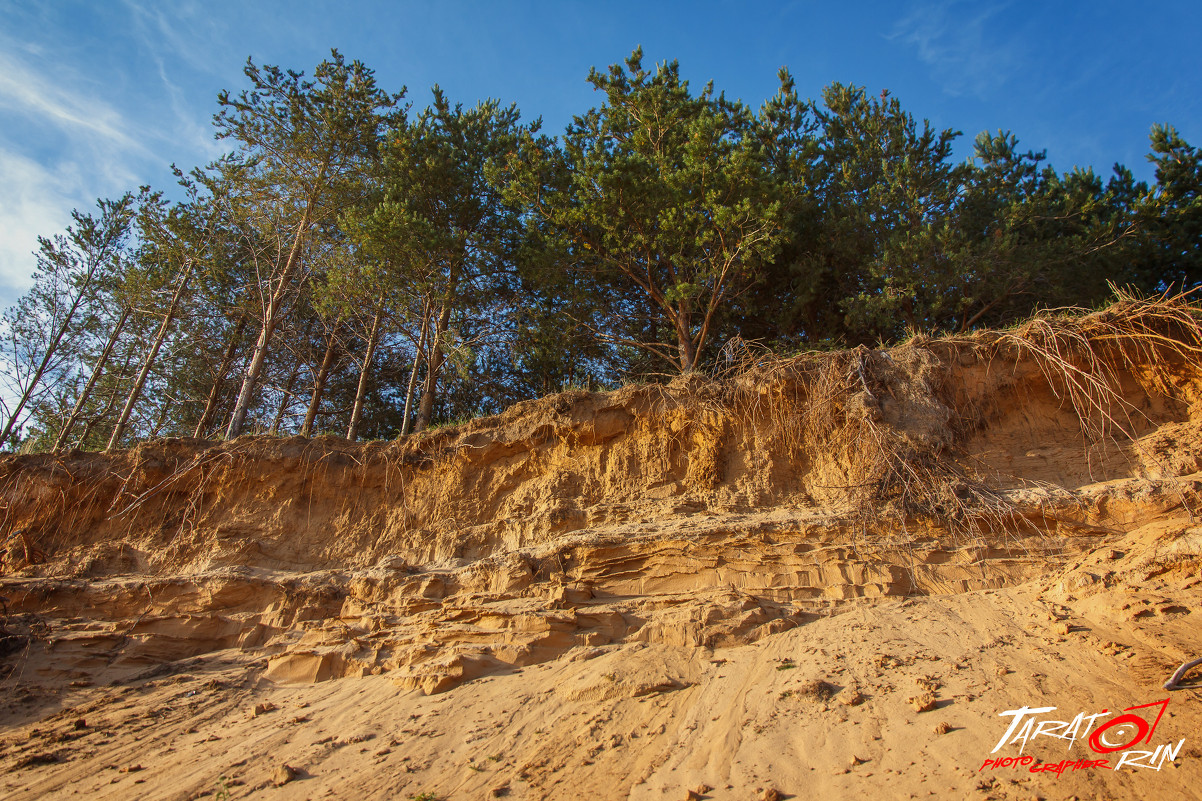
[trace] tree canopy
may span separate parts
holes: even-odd
[[[246,62],[246,88],[219,94],[213,133],[230,151],[212,164],[178,174],[179,191],[139,190],[76,213],[67,231],[42,238],[33,287],[0,320],[7,370],[0,414],[0,448],[116,448],[154,436],[236,436],[245,431],[389,437],[504,408],[513,402],[575,386],[602,387],[711,368],[726,343],[753,340],[778,350],[884,344],[914,333],[960,332],[1012,323],[1045,306],[1098,304],[1118,286],[1147,294],[1194,289],[1202,279],[1202,154],[1167,123],[1151,127],[1149,155],[1155,180],[1140,182],[1121,164],[1105,177],[1086,167],[1059,171],[1008,131],[980,132],[966,161],[953,156],[960,132],[917,119],[892,94],[834,82],[815,100],[802,99],[783,68],[777,93],[757,109],[684,79],[676,61],[646,66],[640,49],[621,62],[587,75],[598,101],[555,136],[498,99],[465,106],[435,86],[424,109],[402,105],[406,90],[384,91],[369,68],[334,51],[311,74]]]

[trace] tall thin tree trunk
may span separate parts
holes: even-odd
[[[438,377],[444,358],[442,347],[442,335],[445,330],[440,323],[444,315],[440,315],[440,321],[435,330],[432,342],[430,356],[427,362],[427,371],[419,400],[417,415],[414,427],[414,432],[420,432],[426,429],[431,422]]]
[[[449,324],[451,309],[454,300],[458,271],[456,265],[450,269],[447,287],[444,294],[439,315],[431,344],[431,354],[427,364],[427,372],[419,404],[416,422],[414,428],[415,432],[421,432],[429,425],[431,421],[439,374],[444,360],[443,349],[443,339]]]
[[[366,350],[361,368],[356,396],[348,429],[347,438],[352,441],[356,440],[363,407],[368,378],[378,341],[381,323],[384,313],[384,299],[382,295],[377,302],[377,306],[369,334]]]
[[[132,309],[127,306],[122,308],[122,313],[115,326],[104,348],[96,361],[88,381],[80,394],[72,411],[63,425],[54,444],[53,450],[58,451],[64,447],[72,429],[78,421],[84,407],[91,395],[100,376],[125,325],[132,313]]]
[[[406,435],[410,432],[411,424],[411,407],[416,388],[418,371],[423,357],[429,325],[428,312],[428,305],[423,303],[421,331],[416,349],[406,392],[401,435]]]
[[[195,438],[202,438],[212,422],[224,383],[246,324],[246,314],[241,314],[230,338],[208,397],[205,408],[193,434]]]
[[[90,286],[92,276],[89,272],[86,283],[80,289],[63,321],[48,344],[46,352],[30,380],[17,405],[0,435],[0,448],[6,442],[13,432],[17,421],[39,383],[52,358],[69,328],[70,324],[83,300],[85,293]]]
[[[315,381],[310,403],[300,433],[304,437],[311,437],[315,420],[327,379],[333,363],[335,354],[336,328],[330,332],[326,350]]]
[[[240,434],[244,425],[249,405],[264,364],[268,347],[278,321],[277,317],[288,290],[289,281],[299,262],[305,234],[309,223],[309,210],[307,209],[298,226],[294,240],[277,283],[272,289],[262,326],[253,354],[248,364],[241,388],[226,434],[227,439],[233,439]]]
[[[170,396],[166,396],[163,400],[159,415],[155,423],[150,432],[149,438],[153,439],[158,437],[166,423],[170,411],[174,405]]]
[[[47,349],[38,367],[32,376],[16,407],[0,433],[0,448],[4,445],[12,434],[23,410],[31,398],[45,371],[67,332],[74,317],[85,298],[91,292],[96,274],[111,247],[116,244],[127,229],[127,222],[120,231],[107,230],[96,257],[91,260],[75,295],[70,308],[58,329],[47,345]],[[118,203],[122,208],[130,196],[126,195],[125,199]]]
[[[111,451],[119,442],[124,432],[133,409],[139,399],[147,377],[157,357],[170,326],[176,315],[182,298],[191,279],[192,272],[190,266],[181,277],[173,295],[169,306],[156,333],[154,341],[144,360],[141,368],[107,444],[106,451]]]
[[[121,386],[123,382],[129,375],[134,353],[131,347],[126,354],[124,362],[117,372],[115,381],[111,392],[109,392],[102,411],[88,419],[80,436],[80,443],[86,443],[91,432],[97,424],[108,417],[115,409],[121,395]]]
[[[681,373],[689,373],[694,369],[696,361],[696,349],[691,334],[691,315],[685,300],[681,300],[679,308],[674,318],[675,325],[678,341],[678,349]]]
[[[286,383],[282,399],[269,433],[273,436],[278,435],[280,426],[287,409],[293,396],[293,389],[300,370],[300,364],[298,360],[294,365],[287,382]]]

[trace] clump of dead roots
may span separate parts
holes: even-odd
[[[918,335],[893,349],[858,348],[780,358],[740,343],[721,378],[733,385],[732,399],[745,413],[768,415],[789,448],[808,460],[812,493],[825,503],[844,503],[858,514],[878,519],[882,516],[931,518],[955,528],[1007,522],[1016,514],[1006,498],[962,461],[961,443],[986,424],[994,406],[988,390],[974,393],[952,377],[967,365],[997,377],[998,384],[1022,362],[1034,362],[1051,392],[1077,416],[1085,446],[1107,440],[1131,446],[1138,412],[1121,394],[1121,375],[1134,376],[1148,391],[1180,400],[1179,377],[1202,363],[1202,310],[1185,295],[1147,299],[1120,292],[1116,302],[1099,312],[1069,309],[1047,311],[1012,329],[941,338]]]
[[[1138,381],[1148,393],[1188,404],[1186,386],[1202,384],[1202,309],[1183,296],[1146,299],[1124,294],[1102,311],[1060,310],[1043,313],[1013,329],[939,338],[919,336],[888,350],[864,347],[783,357],[736,342],[722,355],[723,371],[708,378],[694,373],[665,386],[627,387],[599,400],[595,393],[575,392],[520,404],[499,416],[388,443],[353,443],[333,438],[272,440],[242,438],[227,443],[181,440],[150,443],[102,458],[73,460],[57,453],[0,459],[0,574],[34,570],[50,556],[87,545],[64,570],[76,575],[150,568],[138,554],[115,543],[157,537],[164,564],[185,565],[219,550],[234,560],[255,543],[204,516],[227,496],[260,483],[263,465],[274,465],[308,521],[316,494],[337,492],[337,508],[323,519],[337,522],[340,540],[373,546],[386,525],[394,525],[393,540],[421,541],[432,531],[462,531],[487,521],[483,497],[468,491],[491,459],[547,446],[573,451],[641,429],[654,432],[648,442],[684,486],[699,493],[716,490],[726,483],[724,441],[740,422],[751,422],[757,454],[794,463],[784,477],[825,507],[844,507],[865,522],[925,518],[954,531],[1010,528],[1023,519],[998,482],[966,460],[965,442],[988,424],[1009,379],[1021,369],[1076,416],[1084,446],[1112,441],[1128,451],[1136,446],[1140,411],[1125,399],[1123,382]],[[611,426],[602,433],[597,410],[612,409]]]

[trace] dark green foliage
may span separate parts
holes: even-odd
[[[1121,164],[1106,178],[1086,168],[1059,172],[1009,132],[979,133],[968,162],[951,157],[959,133],[916,120],[890,93],[832,83],[818,102],[801,99],[787,70],[780,71],[780,90],[756,112],[707,85],[693,92],[674,61],[646,69],[638,49],[623,63],[589,73],[599,101],[555,139],[522,122],[517,108],[490,100],[465,109],[435,87],[430,105],[413,117],[376,84],[371,70],[334,52],[307,80],[302,73],[247,63],[248,90],[220,95],[214,131],[233,151],[208,168],[179,175],[184,198],[174,203],[147,188],[80,214],[65,234],[42,240],[34,288],[0,321],[10,374],[0,428],[8,448],[97,448],[159,436],[248,431],[380,438],[501,410],[518,401],[567,389],[593,389],[724,365],[742,341],[787,351],[896,341],[912,332],[945,333],[1012,324],[1040,307],[1101,304],[1119,287],[1146,294],[1192,290],[1202,281],[1202,154],[1168,124],[1151,128],[1155,183],[1138,182]]]
[[[1141,196],[1142,185],[1129,190],[1134,197],[1136,238],[1140,242],[1141,272],[1138,277],[1141,284],[1157,288],[1191,288],[1202,282],[1202,152],[1185,142],[1171,125],[1156,125],[1152,127],[1150,161],[1156,165],[1156,187],[1150,194]],[[1128,184],[1130,176],[1120,171]]]
[[[759,265],[774,254],[783,235],[781,203],[774,193],[774,180],[755,135],[755,119],[744,105],[714,94],[712,84],[693,97],[675,62],[644,71],[639,49],[625,63],[590,73],[589,82],[606,97],[603,105],[572,121],[561,143],[528,136],[497,177],[505,182],[509,200],[525,205],[569,268],[589,272],[602,283],[613,284],[624,300],[637,287],[671,335],[667,341],[652,339],[624,324],[631,320],[630,310],[619,304],[606,319],[608,332],[617,342],[654,352],[682,371],[693,370],[713,336],[716,315],[754,280]]]

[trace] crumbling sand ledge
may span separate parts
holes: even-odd
[[[1013,769],[978,771],[1006,727],[998,713],[1026,705],[1090,713],[1164,699],[1162,684],[1181,661],[1202,654],[1202,634],[1191,617],[1202,599],[1202,535],[1191,511],[1202,507],[1202,372],[1196,316],[1187,305],[1131,301],[1088,318],[1048,318],[1016,331],[779,361],[748,356],[734,376],[554,397],[398,444],[244,437],[232,442],[165,441],[114,454],[47,454],[0,458],[5,601],[0,793],[16,799],[78,794],[117,798],[282,797],[609,798],[755,798],[772,789],[799,796],[1190,798],[1201,777],[1196,681],[1174,691],[1156,736],[1185,746],[1162,770],[1071,771],[1058,776]],[[1066,752],[1047,737],[1028,751],[1047,761]]]

